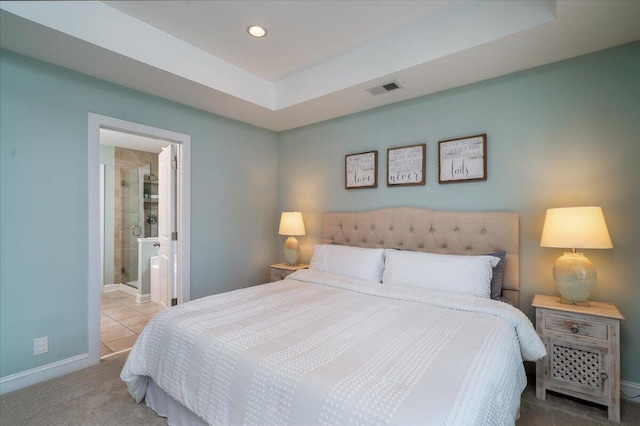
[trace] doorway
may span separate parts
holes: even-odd
[[[104,231],[100,223],[100,182],[99,175],[101,131],[112,131],[150,139],[161,140],[165,145],[174,146],[177,169],[176,178],[176,232],[177,240],[173,241],[177,266],[175,277],[175,285],[169,288],[170,296],[177,304],[190,300],[190,264],[189,247],[190,225],[190,136],[182,134],[96,114],[89,113],[89,144],[88,148],[89,166],[89,255],[88,282],[89,304],[88,315],[89,359],[91,364],[99,362],[101,346],[100,341],[101,300],[102,290],[101,253],[100,233]],[[140,214],[145,220],[155,215],[150,209],[148,214]],[[149,206],[152,202],[152,191],[146,194]],[[144,197],[136,197],[136,200],[144,200]],[[142,173],[143,179],[150,174]],[[140,227],[144,230],[144,222]]]
[[[105,176],[103,181],[104,203],[101,211],[103,219],[101,245],[104,249],[102,258],[104,266],[101,277],[104,283],[101,289],[100,344],[100,357],[104,358],[131,348],[141,331],[154,315],[169,303],[159,304],[160,286],[153,265],[159,254],[158,224],[159,212],[159,156],[172,142],[100,128],[100,162]]]

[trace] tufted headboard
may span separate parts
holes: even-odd
[[[517,213],[507,211],[479,212],[438,211],[406,207],[399,207],[352,213],[324,213],[322,225],[322,244],[337,244],[373,248],[389,248],[446,254],[482,255],[504,250],[506,254],[503,270],[503,288],[502,297],[508,299],[515,307],[519,306],[519,221]]]

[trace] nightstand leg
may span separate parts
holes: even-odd
[[[620,402],[618,399],[617,403],[611,404],[608,408],[608,420],[614,422],[620,422]]]
[[[536,363],[536,397],[542,400],[546,400],[546,389],[544,385],[544,364],[546,357]]]
[[[536,385],[536,396],[537,398],[542,400],[546,400],[546,390],[543,386],[539,385]]]

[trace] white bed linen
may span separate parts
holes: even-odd
[[[519,311],[504,303],[472,296],[405,286],[391,286],[341,277],[318,271],[298,271],[282,281],[195,300],[169,309],[157,315],[142,332],[131,352],[120,375],[137,401],[144,399],[148,376],[171,397],[211,424],[492,424],[513,424],[519,407],[520,395],[527,383],[521,359],[535,360],[545,355],[544,348],[529,320]]]

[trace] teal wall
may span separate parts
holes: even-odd
[[[2,50],[0,54],[0,335],[0,376],[6,376],[88,352],[87,318],[88,228],[88,113],[91,112],[191,135],[191,296],[196,298],[268,280],[267,264],[277,261],[274,236],[277,231],[277,134],[158,98]],[[49,335],[49,353],[33,357],[33,339]]]
[[[402,205],[455,210],[512,210],[519,213],[521,224],[521,308],[533,319],[531,300],[535,293],[556,294],[551,273],[552,264],[563,250],[538,247],[546,208],[581,205],[602,205],[614,246],[613,250],[585,250],[596,266],[599,276],[591,299],[615,303],[625,317],[621,334],[622,379],[640,383],[640,148],[640,41],[616,48],[365,112],[285,132],[279,134],[279,210],[298,210],[303,213],[308,235],[299,238],[303,260],[309,260],[312,244],[320,242],[320,214],[329,211],[355,211]],[[482,133],[488,134],[488,181],[440,185],[437,181],[437,141]],[[426,185],[418,187],[386,187],[386,148],[416,143],[427,143]],[[379,161],[379,187],[375,189],[344,190],[344,155],[378,149]]]
[[[110,146],[100,145],[100,163],[105,165],[104,190],[105,197],[104,206],[105,213],[104,214],[104,285],[114,284],[114,191],[114,147]]]

